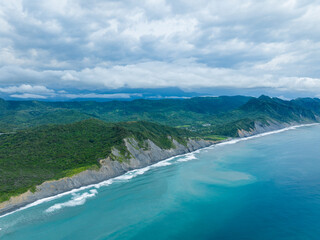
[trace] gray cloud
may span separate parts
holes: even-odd
[[[295,0],[278,1],[272,0],[256,1],[252,0],[244,1],[177,1],[171,2],[162,0],[144,1],[83,1],[63,0],[33,1],[14,0],[0,2],[0,92],[27,97],[33,94],[48,97],[55,97],[58,91],[65,90],[71,96],[73,90],[95,91],[104,89],[178,87],[185,89],[213,87],[254,88],[273,88],[280,91],[306,91],[313,95],[320,94],[320,83],[318,65],[320,58],[320,30],[316,25],[320,18],[320,4],[310,0]],[[29,86],[33,89],[40,86],[52,92],[37,92],[20,86]]]

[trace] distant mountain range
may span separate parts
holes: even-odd
[[[314,98],[300,98],[289,101],[282,100],[278,98],[271,98],[263,95],[258,98],[241,96],[199,97],[188,99],[177,99],[149,100],[141,99],[130,101],[121,101],[99,102],[92,101],[70,102],[17,101],[7,101],[0,99],[0,132],[11,132],[20,129],[48,124],[61,124],[70,123],[87,119],[94,118],[109,122],[140,121],[148,121],[162,124],[174,127],[183,128],[196,132],[202,135],[208,135],[215,134],[229,136],[237,136],[237,129],[250,129],[255,121],[265,122],[273,120],[279,122],[311,122],[316,121],[320,115],[320,99]]]
[[[6,201],[12,196],[18,195],[28,191],[37,191],[37,186],[47,180],[55,180],[76,175],[86,170],[98,170],[101,166],[99,160],[107,158],[120,163],[127,169],[133,169],[136,160],[142,167],[141,159],[134,159],[132,153],[135,149],[142,152],[136,154],[150,157],[149,162],[155,161],[148,151],[155,151],[154,156],[164,154],[167,149],[171,155],[190,151],[201,146],[206,146],[210,143],[232,137],[246,136],[297,124],[320,122],[320,99],[314,98],[301,98],[289,101],[263,96],[257,98],[241,96],[199,97],[188,99],[145,100],[98,102],[91,101],[71,102],[13,101],[6,101],[0,98],[0,132],[7,133],[0,135],[0,202]],[[200,139],[211,141],[204,144]],[[109,172],[103,179],[110,177]],[[130,145],[130,140],[137,143]],[[54,193],[50,191],[46,197]]]

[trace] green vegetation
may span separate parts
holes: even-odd
[[[193,127],[200,127],[209,121],[214,121],[213,116],[233,110],[237,109],[249,100],[250,97],[236,96],[234,97],[216,97],[184,99],[146,100],[123,101],[99,102],[52,102],[30,101],[0,101],[0,132],[11,132],[20,129],[48,124],[61,124],[70,123],[87,119],[94,118],[109,122],[138,121],[144,121],[155,122],[175,127],[179,125],[186,128]]]
[[[51,102],[29,101],[7,101],[0,99],[0,132],[9,133],[0,135],[0,202],[7,200],[11,196],[20,194],[28,190],[35,191],[35,186],[47,180],[71,176],[87,169],[98,169],[100,159],[110,156],[116,161],[127,161],[130,156],[124,144],[124,138],[134,138],[138,143],[138,147],[146,150],[145,140],[150,139],[157,145],[165,149],[174,147],[169,136],[186,146],[186,137],[202,138],[213,141],[219,141],[231,137],[238,137],[238,129],[251,130],[256,121],[267,125],[269,121],[286,122],[317,122],[320,115],[320,99],[302,98],[290,101],[264,96],[257,98],[237,96],[234,97],[197,98],[177,100],[136,100],[129,102],[114,101],[110,102]],[[112,147],[117,149],[122,153],[118,156],[111,156]]]
[[[125,157],[126,150],[123,139],[131,137],[137,140],[139,144],[143,144],[144,140],[149,139],[162,148],[169,148],[173,147],[172,142],[167,136],[171,136],[181,143],[186,144],[185,138],[193,135],[186,130],[167,127],[162,125],[146,122],[108,123],[98,120],[90,119],[75,123],[63,125],[42,126],[36,128],[18,131],[16,134],[5,134],[0,136],[0,201],[8,200],[9,197],[26,191],[47,180],[60,178],[73,175],[90,168],[99,168],[99,159],[103,159],[110,155],[112,147],[117,147]]]
[[[201,137],[205,140],[215,141],[219,141],[226,140],[227,138],[227,137],[216,135],[209,135]]]
[[[148,121],[189,130],[197,133],[203,136],[212,135],[237,136],[237,131],[239,128],[249,130],[255,121],[265,122],[272,119],[282,122],[287,122],[294,121],[298,122],[305,121],[316,121],[316,116],[320,116],[320,99],[306,98],[301,98],[289,101],[263,96],[256,98],[240,96],[227,97],[226,95],[221,97],[210,97],[183,99],[147,100],[96,102],[92,101],[76,102],[53,102],[31,101],[5,101],[0,99],[0,132],[10,132],[22,129],[49,124],[63,124],[70,123],[92,118],[100,119],[106,122],[141,121]]]

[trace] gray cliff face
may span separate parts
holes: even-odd
[[[255,122],[254,127],[255,128],[251,129],[248,131],[241,129],[243,130],[238,130],[238,133],[239,137],[246,137],[254,135],[271,131],[279,130],[285,128],[292,126],[298,125],[303,123],[294,122],[286,123],[282,122],[282,123],[274,121],[268,121],[267,125],[260,122]],[[312,122],[303,122],[306,123],[314,123]]]
[[[145,143],[146,148],[140,148],[135,139],[129,138],[131,139],[125,139],[125,144],[130,155],[129,159],[121,162],[114,160],[109,157],[100,161],[101,166],[99,170],[87,170],[73,176],[54,181],[47,181],[37,187],[35,194],[29,191],[16,197],[13,197],[8,201],[0,203],[0,215],[26,205],[40,199],[52,196],[84,186],[101,182],[123,174],[128,171],[135,169],[144,167],[174,156],[190,152],[212,145],[212,142],[201,140],[189,140],[186,147],[173,139],[174,148],[170,149],[162,149],[149,140],[148,139]],[[116,157],[123,158],[117,149],[113,149],[111,156]]]

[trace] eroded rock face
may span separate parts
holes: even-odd
[[[122,156],[118,150],[114,148],[111,155],[125,160],[121,162],[110,158],[110,157],[100,160],[101,166],[99,170],[87,170],[71,177],[64,178],[54,181],[47,181],[36,187],[36,192],[34,193],[29,191],[16,197],[12,197],[9,201],[0,204],[0,215],[36,201],[40,199],[56,195],[61,193],[92,184],[98,183],[123,174],[128,171],[135,169],[144,167],[174,156],[190,152],[212,145],[213,142],[201,140],[189,140],[186,147],[175,140],[172,140],[175,148],[169,149],[162,149],[155,144],[151,140],[146,140],[145,147],[140,148],[137,141],[132,138],[129,139],[125,139],[125,144],[129,153],[129,156]]]
[[[251,129],[248,131],[242,129],[241,131],[239,128],[238,132],[238,136],[241,137],[246,137],[258,134],[281,129],[300,124],[296,122],[285,123],[281,123],[272,121],[270,121],[266,124],[264,124],[260,122],[255,122],[254,127],[255,128]]]

